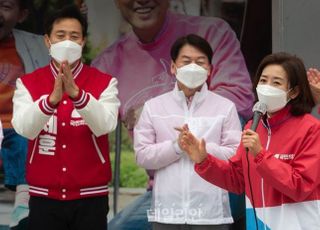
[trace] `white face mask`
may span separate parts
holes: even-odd
[[[82,52],[82,46],[78,44],[75,42],[68,40],[63,40],[65,41],[58,42],[54,44],[51,44],[50,50],[50,54],[57,62],[61,63],[61,62],[66,60],[69,64],[73,64],[73,63],[81,58]]]
[[[272,113],[280,110],[285,107],[288,102],[287,96],[287,92],[281,89],[268,85],[257,85],[256,89],[259,101],[267,105],[267,112]]]
[[[177,80],[187,87],[191,89],[197,88],[206,82],[208,75],[208,71],[202,67],[196,64],[193,63],[177,68],[177,71],[176,76]]]

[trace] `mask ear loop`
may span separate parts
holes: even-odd
[[[49,56],[51,56],[51,48],[52,44],[49,38],[48,37],[48,42],[50,46],[48,49],[49,51]]]
[[[212,68],[214,68],[212,64],[210,64],[210,68],[211,67],[209,72],[208,70],[208,74],[206,82],[208,86],[209,89],[210,85],[211,82],[214,69]]]
[[[175,73],[176,74],[173,74],[177,82],[177,80],[178,68],[176,64],[177,63],[174,63]]]
[[[294,89],[292,88],[291,88],[286,92],[287,96],[287,104],[293,99],[287,95]]]

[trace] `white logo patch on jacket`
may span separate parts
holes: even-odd
[[[294,159],[295,154],[281,154],[277,153],[279,154],[274,154],[274,157],[281,160],[290,160]]]
[[[53,115],[49,120],[47,124],[45,125],[43,130],[47,132],[47,134],[41,135],[39,135],[39,154],[49,155],[53,156],[55,153],[56,148],[56,144],[57,124],[57,116],[55,115]]]
[[[70,125],[75,127],[78,126],[86,125],[85,121],[83,120],[81,116],[76,109],[73,109],[72,114],[71,112],[71,116]]]

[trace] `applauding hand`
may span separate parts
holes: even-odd
[[[195,162],[196,163],[200,163],[205,160],[207,156],[206,145],[204,139],[198,140],[189,130],[187,125],[185,125],[181,128],[176,128],[176,130],[180,131],[179,140],[179,144],[182,150],[188,154],[191,160]]]
[[[310,68],[307,72],[308,79],[310,87],[315,103],[319,104],[320,102],[320,71],[314,68]]]

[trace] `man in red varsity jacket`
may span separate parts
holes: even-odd
[[[30,202],[29,229],[35,230],[66,229],[84,229],[105,230],[108,207],[108,184],[111,179],[111,172],[107,134],[115,129],[117,121],[119,102],[117,95],[117,80],[81,62],[82,48],[85,43],[87,31],[87,22],[76,7],[70,6],[58,11],[47,20],[45,41],[50,53],[52,60],[50,64],[22,77],[17,80],[17,88],[13,97],[14,108],[12,124],[16,132],[29,139],[26,176],[30,187]]]

